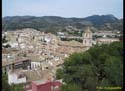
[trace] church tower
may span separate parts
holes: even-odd
[[[86,48],[87,46],[87,49],[91,47],[92,45],[92,33],[90,29],[90,27],[89,27],[84,31],[83,36],[83,44]]]

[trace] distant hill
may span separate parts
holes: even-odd
[[[104,25],[106,23],[110,23],[118,21],[118,20],[115,16],[111,15],[100,15],[102,16],[96,15],[92,15],[94,16],[91,16],[84,18],[84,20],[89,21],[91,21],[95,26]]]
[[[8,17],[10,16],[2,18],[2,28],[5,30],[12,30],[26,28],[33,28],[37,29],[41,31],[51,32],[55,33],[55,32],[64,30],[66,26],[72,26],[78,29],[84,29],[84,27],[89,26],[91,26],[97,29],[98,30],[102,29],[105,30],[115,30],[113,29],[121,30],[122,32],[123,21],[122,19],[120,20],[115,17],[116,16],[110,15],[95,15],[91,16],[83,18],[67,18],[56,16],[45,16],[41,17],[29,16],[16,16]],[[108,28],[107,26],[108,23]]]

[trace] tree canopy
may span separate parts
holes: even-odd
[[[67,84],[62,86],[62,91],[74,91],[72,90],[68,90],[70,86],[71,87],[80,88],[80,89],[76,91],[97,91],[96,87],[99,86],[118,86],[122,87],[123,85],[123,43],[121,42],[114,42],[110,44],[104,44],[100,46],[99,45],[95,45],[95,46],[91,48],[87,51],[83,53],[75,53],[69,56],[69,58],[66,58],[64,64],[63,69],[58,69],[56,75],[57,79],[63,79],[63,81]],[[75,85],[77,86],[74,86]]]

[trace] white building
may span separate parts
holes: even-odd
[[[95,41],[99,44],[107,44],[117,41],[121,41],[117,38],[99,38]]]
[[[31,64],[31,69],[36,69],[42,65],[42,62],[40,61],[32,61]]]
[[[13,48],[18,48],[19,47],[17,42],[10,42],[6,43],[8,44]]]
[[[17,72],[19,73],[13,72],[8,72],[8,82],[11,86],[11,84],[15,84],[26,83],[26,76],[24,74]]]

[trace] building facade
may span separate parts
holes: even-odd
[[[92,33],[89,27],[84,31],[83,36],[83,44],[85,47],[90,48],[92,45]]]

